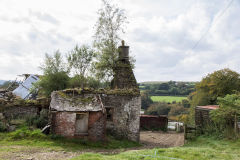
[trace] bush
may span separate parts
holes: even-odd
[[[22,127],[22,128],[8,134],[10,135],[8,137],[11,139],[15,139],[13,140],[19,139],[34,138],[36,138],[41,139],[46,138],[46,134],[45,136],[42,132],[41,134],[41,130],[38,129],[34,130],[30,131],[32,130],[29,130],[29,128],[25,126],[26,127]]]
[[[168,115],[169,112],[171,108],[170,107],[167,103],[163,102],[157,102],[159,103],[155,103],[150,106],[147,110],[146,113],[150,115]]]
[[[151,98],[150,97],[147,92],[142,92],[141,95],[141,109],[147,109],[153,102]]]
[[[99,82],[101,81],[93,77],[82,77],[82,78],[76,75],[77,76],[75,76],[71,78],[70,78],[69,82],[69,86],[67,87],[72,88],[81,88],[82,86],[81,80],[82,81],[84,81],[84,87],[97,89],[102,87],[103,88],[105,87],[103,83]]]
[[[1,122],[0,123],[0,132],[4,132],[7,131],[7,128],[5,123]]]
[[[34,124],[34,122],[37,118],[37,116],[27,116],[26,118],[26,122],[27,126],[33,126]]]
[[[42,77],[41,76],[39,81],[35,83],[35,87],[39,89],[40,89],[40,94],[41,94],[47,97],[51,97],[50,96],[53,91],[66,89],[69,84],[69,79],[68,73],[64,72],[56,72],[58,73],[44,74]]]
[[[184,108],[190,108],[190,104],[189,100],[185,99],[182,100],[182,106],[183,104]]]
[[[219,132],[227,138],[231,138],[233,137],[237,138],[237,127],[235,131],[234,128],[234,123],[235,125],[238,121],[240,116],[240,95],[234,94],[230,95],[227,95],[223,98],[218,97],[218,103],[220,106],[220,108],[216,110],[212,110],[210,113],[211,120],[216,124],[215,127],[217,130]]]
[[[191,124],[190,119],[190,115],[188,114],[184,114],[177,116],[177,121],[183,122],[183,123],[187,124]]]
[[[26,118],[26,122],[27,126],[34,126],[38,128],[44,128],[48,123],[48,115],[47,111],[43,110],[40,112],[40,116],[30,116]]]
[[[68,85],[69,81],[69,71],[65,64],[59,51],[56,51],[53,56],[47,55],[46,53],[44,62],[41,66],[40,69],[43,71],[44,75],[40,77],[40,80],[34,84],[34,86],[32,89],[33,91],[36,90],[40,92],[38,93],[48,97],[49,97],[52,91],[61,90],[66,89]]]
[[[172,104],[171,107],[171,109],[169,113],[170,116],[175,116],[179,115],[186,114],[188,113],[187,109],[180,105],[176,104]]]

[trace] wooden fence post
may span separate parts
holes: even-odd
[[[184,143],[186,138],[187,140],[187,126],[184,122]]]

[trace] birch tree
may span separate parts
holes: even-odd
[[[73,71],[79,82],[79,85],[80,83],[82,88],[83,88],[85,83],[86,83],[86,78],[87,74],[90,70],[92,65],[93,59],[95,57],[95,53],[94,50],[89,47],[90,46],[84,45],[80,46],[80,48],[77,44],[76,47],[67,55],[67,59],[70,67]]]
[[[125,33],[124,29],[127,22],[127,17],[125,16],[125,12],[124,10],[117,7],[116,5],[112,4],[105,0],[102,0],[103,6],[103,7],[99,9],[98,14],[99,16],[95,26],[95,32],[94,39],[95,37],[94,45],[97,49],[98,50],[97,59],[98,60],[96,64],[95,64],[97,75],[100,79],[110,80],[110,78],[112,78],[118,55],[118,50],[117,52],[118,45],[121,40],[121,35]]]

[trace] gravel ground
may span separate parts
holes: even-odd
[[[142,131],[140,135],[140,139],[142,144],[144,144],[145,147],[162,147],[164,148],[169,147],[173,147],[180,146],[184,145],[184,134],[182,133],[171,132],[167,132],[153,131]]]

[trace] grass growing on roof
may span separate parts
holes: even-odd
[[[187,99],[187,97],[181,96],[151,96],[151,98],[153,101],[154,102],[167,102],[172,103],[173,101],[180,102],[184,99]]]

